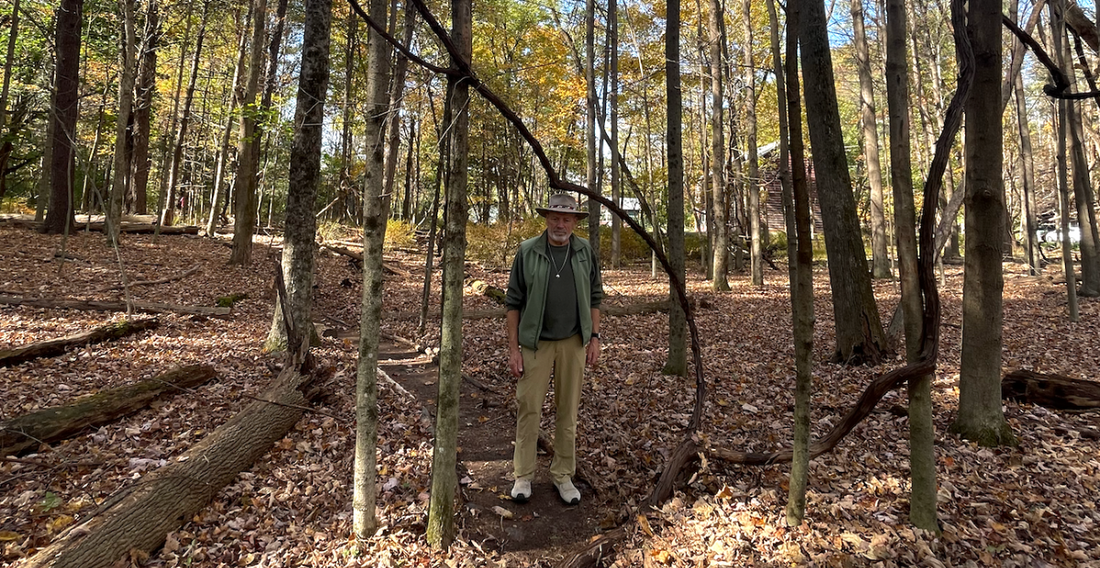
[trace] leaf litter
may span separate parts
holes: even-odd
[[[1100,566],[1100,514],[1096,506],[1100,461],[1095,415],[1064,413],[1012,402],[1005,403],[1006,418],[1020,441],[1019,448],[983,449],[946,433],[957,407],[961,309],[961,269],[949,267],[944,304],[940,366],[933,384],[941,537],[908,525],[908,435],[904,392],[893,392],[835,450],[811,462],[806,522],[789,528],[784,521],[788,467],[731,467],[707,459],[658,510],[642,514],[638,509],[689,421],[695,383],[661,374],[667,352],[667,316],[659,313],[603,317],[604,348],[599,366],[589,372],[579,420],[578,459],[593,472],[582,507],[605,529],[627,524],[631,537],[602,563],[608,566]],[[247,293],[228,318],[162,315],[159,329],[0,370],[0,420],[147,377],[181,364],[210,363],[219,371],[212,382],[85,434],[0,463],[0,563],[14,566],[95,511],[110,495],[178,456],[246,405],[278,371],[281,359],[260,349],[272,316],[272,277],[279,254],[268,238],[258,238],[252,268],[227,267],[225,242],[184,237],[126,236],[120,252],[130,280],[151,280],[201,266],[185,279],[132,289],[135,300],[213,306],[219,296]],[[538,533],[540,524],[570,519],[552,510],[521,510],[505,498],[508,480],[463,474],[463,495],[489,493],[499,503],[486,514],[476,507],[458,508],[456,544],[446,553],[433,552],[425,542],[431,455],[434,380],[416,390],[397,369],[388,370],[394,380],[422,396],[410,398],[380,382],[378,533],[362,543],[350,536],[356,346],[354,340],[325,337],[315,355],[337,370],[317,411],[306,414],[291,432],[145,559],[132,559],[146,566],[551,566],[594,535],[520,551],[508,537],[510,524]],[[769,271],[765,287],[753,288],[743,275],[732,275],[733,293],[715,294],[696,276],[690,281],[710,392],[700,440],[745,451],[769,451],[790,445],[793,404],[793,353],[785,272]],[[1100,365],[1097,301],[1083,299],[1080,323],[1067,322],[1063,289],[1049,277],[1028,277],[1014,264],[1006,264],[1003,370],[1021,368],[1088,379]],[[118,262],[97,233],[70,235],[63,267],[53,258],[61,239],[1,226],[0,293],[118,301],[120,290],[91,292],[118,281]],[[877,369],[828,364],[833,324],[825,272],[816,276],[814,390],[811,422],[816,438],[838,421],[875,375],[903,364],[899,357]],[[464,373],[490,390],[478,394],[475,423],[509,431],[511,389],[502,319],[467,320],[464,331]],[[383,332],[438,348],[439,271],[433,275],[433,319],[426,337],[416,337],[422,258],[392,251],[386,259],[415,275],[412,282],[387,274]],[[120,314],[1,306],[0,348],[16,347],[122,319]],[[358,321],[359,275],[343,256],[318,255],[314,315],[327,326],[350,327]],[[668,287],[640,268],[605,271],[609,306],[667,299]],[[897,285],[878,280],[875,291],[885,320],[897,303]],[[508,274],[468,264],[470,275],[503,288]],[[463,300],[466,310],[493,309],[493,302],[468,290]],[[506,530],[490,535],[489,524]]]

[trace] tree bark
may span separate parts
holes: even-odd
[[[253,32],[250,51],[249,74],[241,106],[242,112],[239,127],[238,167],[236,176],[234,193],[236,198],[233,243],[229,264],[248,266],[251,262],[252,242],[256,221],[256,193],[258,169],[258,154],[255,150],[260,141],[259,137],[256,99],[263,58],[263,45],[267,4],[266,0],[253,0]]]
[[[156,95],[156,74],[157,52],[161,34],[158,5],[156,0],[150,0],[147,5],[143,47],[137,75],[139,80],[134,108],[134,126],[131,181],[126,210],[141,215],[146,214],[148,209],[148,183],[151,164],[149,149],[151,134],[151,109],[153,99]]]
[[[322,135],[324,120],[324,110],[329,79],[330,34],[331,24],[331,0],[312,0],[305,10],[306,21],[302,44],[300,69],[294,122],[295,132],[291,148],[288,178],[288,192],[285,213],[284,246],[282,251],[281,268],[286,285],[289,316],[295,329],[307,329],[312,322],[311,315],[316,244],[316,220],[314,209],[321,178]],[[288,338],[280,302],[274,310],[273,319],[265,346],[268,351],[286,350]]]
[[[16,455],[37,448],[41,445],[73,437],[101,425],[135,413],[149,406],[152,402],[201,385],[217,374],[212,366],[193,365],[175,369],[136,383],[109,389],[77,399],[66,405],[41,409],[0,423],[0,456]]]
[[[888,0],[886,6],[886,67],[891,169],[891,183],[893,188],[894,216],[905,328],[906,358],[909,364],[919,360],[923,328],[916,227],[916,216],[910,155],[909,82],[906,48],[906,14],[903,0]],[[933,412],[931,394],[932,375],[925,375],[908,381],[911,496],[910,501],[910,520],[913,525],[928,531],[938,531]]]
[[[836,95],[830,47],[825,18],[824,0],[809,0],[803,4],[802,21],[799,32],[808,128],[810,134],[819,200],[821,204],[833,302],[836,333],[836,347],[832,360],[846,363],[879,362],[888,349],[871,285],[844,147]]]
[[[888,252],[885,215],[885,206],[879,150],[878,129],[873,90],[873,84],[869,52],[864,24],[864,15],[862,0],[851,0],[851,12],[854,34],[853,46],[860,87],[860,102],[863,145],[870,191],[870,203],[872,246],[872,274],[874,278],[891,278],[892,274]],[[915,247],[915,231],[910,230],[914,237],[913,243]],[[915,270],[915,254],[913,258]]]
[[[435,549],[447,549],[454,538],[454,508],[457,483],[456,464],[462,354],[462,287],[466,242],[469,129],[469,83],[453,76],[448,78],[454,112],[454,120],[451,126],[450,150],[446,197],[446,227],[443,255],[443,306],[435,438],[432,465],[432,482],[427,534],[428,543]],[[459,61],[452,60],[452,68],[467,65],[472,56],[472,17],[470,0],[452,0],[452,24],[451,41],[456,48]]]
[[[387,224],[383,195],[385,118],[387,114],[390,55],[391,49],[378,32],[372,29],[368,33],[368,67],[364,139],[367,143],[365,180],[362,206],[364,259],[360,331],[357,371],[356,402],[357,429],[354,469],[353,531],[358,539],[365,539],[374,534],[378,525],[375,512],[377,494],[375,481],[377,474],[376,451],[378,427],[378,399],[377,372],[383,296],[382,251]],[[387,9],[386,0],[370,0],[370,18],[376,22],[385,22]]]
[[[1001,119],[1000,90],[1002,52],[1001,27],[1001,3],[996,0],[970,0],[966,29],[972,41],[976,64],[973,90],[966,104],[965,139],[966,165],[964,295],[958,414],[950,430],[983,446],[1015,445],[1015,438],[1003,415],[1000,392],[1002,345],[1003,299],[1002,247],[1005,223],[1004,191],[1002,177],[1003,132]]]
[[[4,66],[2,85],[0,89],[0,135],[9,138],[14,134],[14,127],[9,135],[8,106],[10,87],[10,82],[15,62],[14,52],[18,37],[20,16],[20,0],[12,0],[12,10],[9,22],[10,27],[6,51],[7,60]],[[7,166],[13,143],[9,140],[0,145],[0,201],[5,196],[7,186],[6,182]]]
[[[124,200],[129,190],[131,179],[131,171],[130,133],[135,77],[135,33],[133,0],[117,0],[122,21],[121,48],[118,56],[120,69],[119,76],[118,112],[116,122],[116,135],[113,167],[114,175],[105,214],[107,236],[110,242],[117,244],[119,233],[118,226],[121,220]]]
[[[743,50],[744,72],[743,84],[745,104],[744,130],[746,149],[746,166],[745,187],[748,197],[749,226],[751,243],[750,264],[752,284],[756,286],[762,286],[764,282],[763,273],[764,251],[767,241],[766,229],[762,226],[761,219],[760,187],[757,142],[756,90],[756,65],[754,53],[751,11],[752,0],[742,0],[742,16],[744,28]]]
[[[244,88],[240,83],[240,74],[244,66],[245,50],[247,43],[247,28],[246,23],[249,19],[247,14],[243,23],[240,19],[240,7],[237,6],[234,17],[240,29],[238,43],[237,57],[230,87],[229,106],[226,116],[226,121],[218,148],[215,169],[214,183],[211,200],[211,212],[206,224],[206,235],[214,238],[216,228],[221,220],[224,209],[223,201],[228,204],[229,198],[225,181],[226,163],[228,158],[233,122],[233,116]]]
[[[612,200],[616,205],[621,206],[622,202],[619,161],[618,107],[619,81],[619,67],[618,60],[619,44],[618,27],[619,23],[618,10],[618,0],[608,0],[607,35],[609,60],[608,79],[610,88],[606,95],[607,103],[610,108],[610,185]],[[617,216],[611,216],[611,245],[610,258],[612,268],[621,268],[621,240],[622,222]]]
[[[73,206],[72,199],[75,171],[75,150],[79,95],[79,70],[83,0],[62,0],[57,10],[55,43],[56,57],[52,111],[50,115],[50,161],[48,166],[50,174],[49,205],[42,228],[43,233],[58,234],[69,232],[73,221]],[[40,195],[39,203],[43,203]]]
[[[289,363],[258,399],[168,465],[144,477],[140,481],[113,496],[113,504],[85,523],[76,525],[39,552],[26,563],[27,568],[109,568],[134,549],[150,553],[163,544],[168,533],[176,530],[214,498],[223,487],[262,456],[299,421],[305,408],[320,389],[314,388],[315,375],[297,358]]]
[[[161,213],[160,224],[169,226],[173,225],[176,209],[177,189],[180,183],[180,179],[183,155],[197,80],[206,28],[209,9],[209,0],[204,0],[188,84],[184,98],[182,114],[179,120],[178,132],[173,133],[176,137],[169,168],[167,189],[165,205]]]
[[[1095,229],[1096,225],[1095,208],[1089,173],[1089,169],[1083,146],[1083,135],[1079,111],[1076,107],[1076,101],[1068,101],[1066,107],[1067,132],[1070,144],[1070,163],[1072,172],[1074,199],[1080,233],[1079,251],[1080,255],[1081,273],[1080,285],[1077,294],[1084,297],[1093,297],[1100,296],[1100,259]]]
[[[7,350],[0,350],[0,368],[16,365],[39,358],[56,356],[65,352],[72,347],[89,345],[121,338],[148,329],[156,327],[159,322],[154,318],[149,319],[125,321],[108,324],[90,330],[59,338],[38,342],[25,346]]]
[[[675,22],[671,20],[666,30],[665,47],[665,56],[667,143],[668,195],[667,229],[670,263],[673,269],[668,278],[679,280],[681,288],[686,278],[684,251],[684,191],[683,186],[684,170],[682,140],[682,112],[679,19],[679,7],[677,1]],[[682,376],[687,375],[686,315],[676,300],[676,285],[670,285],[669,336],[668,361],[661,372],[671,375]],[[668,3],[670,15],[672,1]]]
[[[708,39],[710,63],[711,109],[711,150],[710,154],[712,203],[714,223],[712,291],[727,291],[731,290],[728,280],[728,200],[725,175],[725,144],[723,124],[723,78],[722,49],[725,39],[721,22],[724,12],[720,0],[708,0]]]

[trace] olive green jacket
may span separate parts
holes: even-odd
[[[550,271],[550,260],[547,254],[547,235],[545,231],[540,235],[524,241],[520,246],[512,267],[505,303],[508,310],[520,310],[518,341],[521,346],[536,349],[542,329]],[[588,240],[572,234],[570,241],[572,252],[570,256],[578,303],[578,313],[583,344],[587,345],[592,333],[591,309],[599,307],[603,296],[600,270]]]

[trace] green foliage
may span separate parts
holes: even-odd
[[[387,223],[387,227],[385,235],[384,248],[388,249],[399,248],[412,248],[416,246],[415,226],[408,222],[390,218]]]
[[[505,269],[509,268],[519,244],[524,240],[539,235],[545,228],[545,224],[540,217],[533,217],[509,223],[497,223],[489,225],[471,224],[467,225],[467,259],[478,262],[487,268],[496,268]]]
[[[231,293],[231,294],[217,298],[216,303],[217,307],[233,307],[237,302],[247,298],[249,296],[245,293]]]

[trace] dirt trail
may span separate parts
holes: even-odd
[[[589,486],[581,481],[576,483],[582,494],[582,502],[576,506],[567,506],[562,503],[551,483],[548,472],[550,457],[539,450],[539,470],[534,481],[532,498],[525,504],[513,502],[508,496],[511,486],[511,463],[514,435],[514,390],[504,392],[466,380],[461,384],[461,393],[458,467],[462,488],[462,507],[457,520],[460,538],[478,543],[485,550],[496,550],[515,562],[530,565],[559,559],[598,532],[599,503]],[[393,379],[419,398],[434,416],[438,368],[428,357],[391,342],[384,342],[380,347],[380,367]],[[513,516],[509,520],[494,511],[494,507],[510,512]]]

